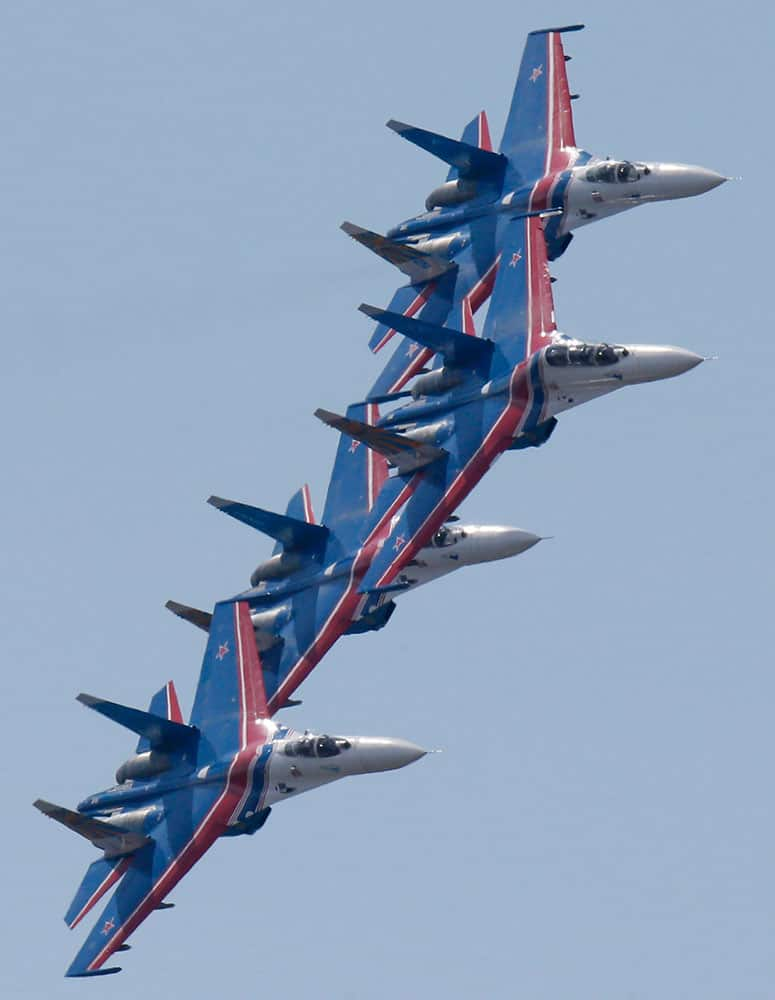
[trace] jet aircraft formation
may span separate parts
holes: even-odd
[[[511,557],[536,545],[540,537],[515,527],[461,524],[455,511],[502,453],[543,445],[556,429],[559,413],[628,385],[678,376],[704,359],[681,347],[581,341],[557,329],[548,263],[566,252],[576,229],[645,203],[703,194],[727,179],[711,170],[681,164],[602,159],[576,145],[563,36],[581,25],[535,31],[527,39],[501,144],[495,152],[484,111],[467,124],[459,141],[391,119],[390,129],[448,164],[447,179],[426,198],[426,211],[395,226],[384,236],[346,222],[344,232],[400,269],[410,280],[396,291],[386,309],[364,304],[360,311],[377,323],[370,345],[377,353],[393,342],[393,352],[371,388],[342,415],[319,408],[315,415],[341,433],[321,521],[315,519],[307,485],[293,495],[284,515],[214,496],[209,503],[275,541],[274,552],[252,572],[249,589],[216,604],[212,614],[170,600],[169,609],[209,633],[190,721],[184,723],[174,684],[166,683],[145,712],[83,694],[79,701],[140,736],[134,755],[117,769],[115,786],[84,799],[73,811],[37,799],[38,809],[86,838],[103,853],[88,869],[64,918],[74,928],[111,889],[113,893],[66,975],[93,976],[120,971],[105,964],[153,910],[168,907],[169,892],[218,838],[259,831],[276,802],[345,776],[401,768],[426,752],[404,739],[297,732],[275,718],[340,636],[384,628],[403,594],[463,566]],[[490,300],[481,334],[475,328],[474,313]]]

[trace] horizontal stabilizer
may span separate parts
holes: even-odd
[[[198,732],[194,727],[175,722],[160,716],[81,693],[76,697],[79,702],[145,738],[151,749],[163,751],[179,751],[184,752],[193,748],[198,738]]]
[[[91,842],[96,847],[103,850],[106,859],[117,858],[130,854],[152,842],[151,838],[139,833],[124,829],[119,826],[92,818],[38,798],[33,804],[40,811]]]
[[[412,284],[420,284],[438,277],[456,267],[455,263],[442,256],[425,252],[410,246],[395,242],[383,236],[345,221],[340,227],[344,232],[379,256],[395,266],[408,277]]]
[[[498,181],[502,178],[507,160],[502,154],[494,153],[487,150],[391,119],[387,122],[387,126],[404,138],[457,169],[460,177],[466,179],[480,179],[490,181]]]
[[[383,456],[398,469],[399,474],[404,475],[418,470],[448,455],[447,450],[425,443],[421,443],[403,435],[355,420],[318,408],[314,413],[319,419]]]
[[[493,345],[491,341],[463,333],[447,327],[429,323],[419,319],[414,319],[365,304],[361,304],[358,309],[369,317],[387,325],[424,347],[443,355],[446,364],[452,366],[475,367],[480,363],[489,360]]]
[[[212,495],[207,501],[219,510],[282,543],[287,550],[319,551],[325,544],[329,533],[326,527],[258,508],[250,505],[225,499]]]
[[[209,632],[213,614],[169,600],[165,603],[165,607],[178,617],[192,624],[206,632]]]

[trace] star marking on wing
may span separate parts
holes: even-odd
[[[350,444],[349,448],[349,452],[352,454],[356,452],[358,447],[359,447],[361,442],[355,439],[353,439]]]
[[[508,266],[514,269],[522,258],[522,254],[521,249],[516,252],[512,254],[511,259]]]
[[[111,933],[115,926],[115,923],[112,917],[110,919],[106,920],[101,931],[102,935],[107,936]]]
[[[417,343],[411,342],[407,350],[407,357],[412,358],[419,350],[419,346]]]
[[[218,650],[216,654],[216,659],[221,662],[229,652],[229,648],[228,641],[224,643],[220,644]]]
[[[404,547],[406,541],[404,536],[405,535],[401,534],[396,537],[393,547],[394,552],[397,552]]]
[[[543,64],[540,64],[532,70],[529,78],[531,83],[535,83],[543,73]]]

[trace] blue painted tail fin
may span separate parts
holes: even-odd
[[[148,710],[148,714],[159,716],[175,723],[183,724],[183,719],[174,683],[170,681],[152,697]],[[136,753],[141,753],[151,749],[150,742],[146,736],[141,735],[136,748]]]
[[[207,502],[230,516],[269,536],[282,544],[286,551],[317,553],[325,547],[328,535],[327,527],[286,515],[282,515],[246,504],[211,495]],[[292,501],[295,507],[295,497]]]
[[[488,362],[493,346],[489,340],[470,335],[446,326],[406,317],[401,314],[380,309],[363,303],[359,307],[359,311],[385,325],[390,325],[393,329],[433,352],[443,355],[445,364],[452,366],[476,368],[480,364]],[[470,314],[470,304],[463,318],[465,324],[473,328],[473,318]]]
[[[486,111],[480,111],[466,126],[461,136],[461,142],[492,153],[492,145]],[[460,175],[457,166],[451,166],[446,179],[448,181],[457,179]]]
[[[82,693],[77,696],[78,701],[115,722],[136,733],[145,741],[146,748],[171,753],[178,752],[187,753],[195,748],[197,740],[196,729],[158,714],[143,711]]]
[[[307,483],[291,496],[285,514],[288,518],[314,525],[316,522],[311,500],[310,490]],[[277,541],[273,550],[273,555],[280,553],[284,547],[282,541]]]
[[[391,119],[387,122],[387,126],[404,138],[456,168],[461,179],[484,180],[495,183],[502,181],[506,165],[506,157],[471,144],[453,139]]]
[[[386,459],[343,432],[340,439],[326,498],[323,520],[342,545],[342,554],[350,553],[359,545],[367,518],[388,474]],[[372,403],[360,403],[347,407],[346,418],[375,426],[379,416],[378,406]]]

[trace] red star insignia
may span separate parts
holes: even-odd
[[[349,453],[355,453],[360,444],[360,441],[353,439],[349,447]]]
[[[405,544],[405,537],[402,535],[398,535],[395,540],[393,546],[394,552],[398,552]]]
[[[521,250],[516,251],[518,252],[513,253],[510,261],[508,267],[516,267],[518,263],[522,258]]]
[[[226,643],[220,644],[216,656],[216,660],[222,661],[229,652],[229,646],[227,641]]]
[[[106,936],[110,934],[113,929],[114,929],[115,925],[113,918],[108,919],[110,920],[105,921],[101,933]]]
[[[529,79],[534,84],[543,73],[543,65],[541,64],[534,68],[531,73]]]

